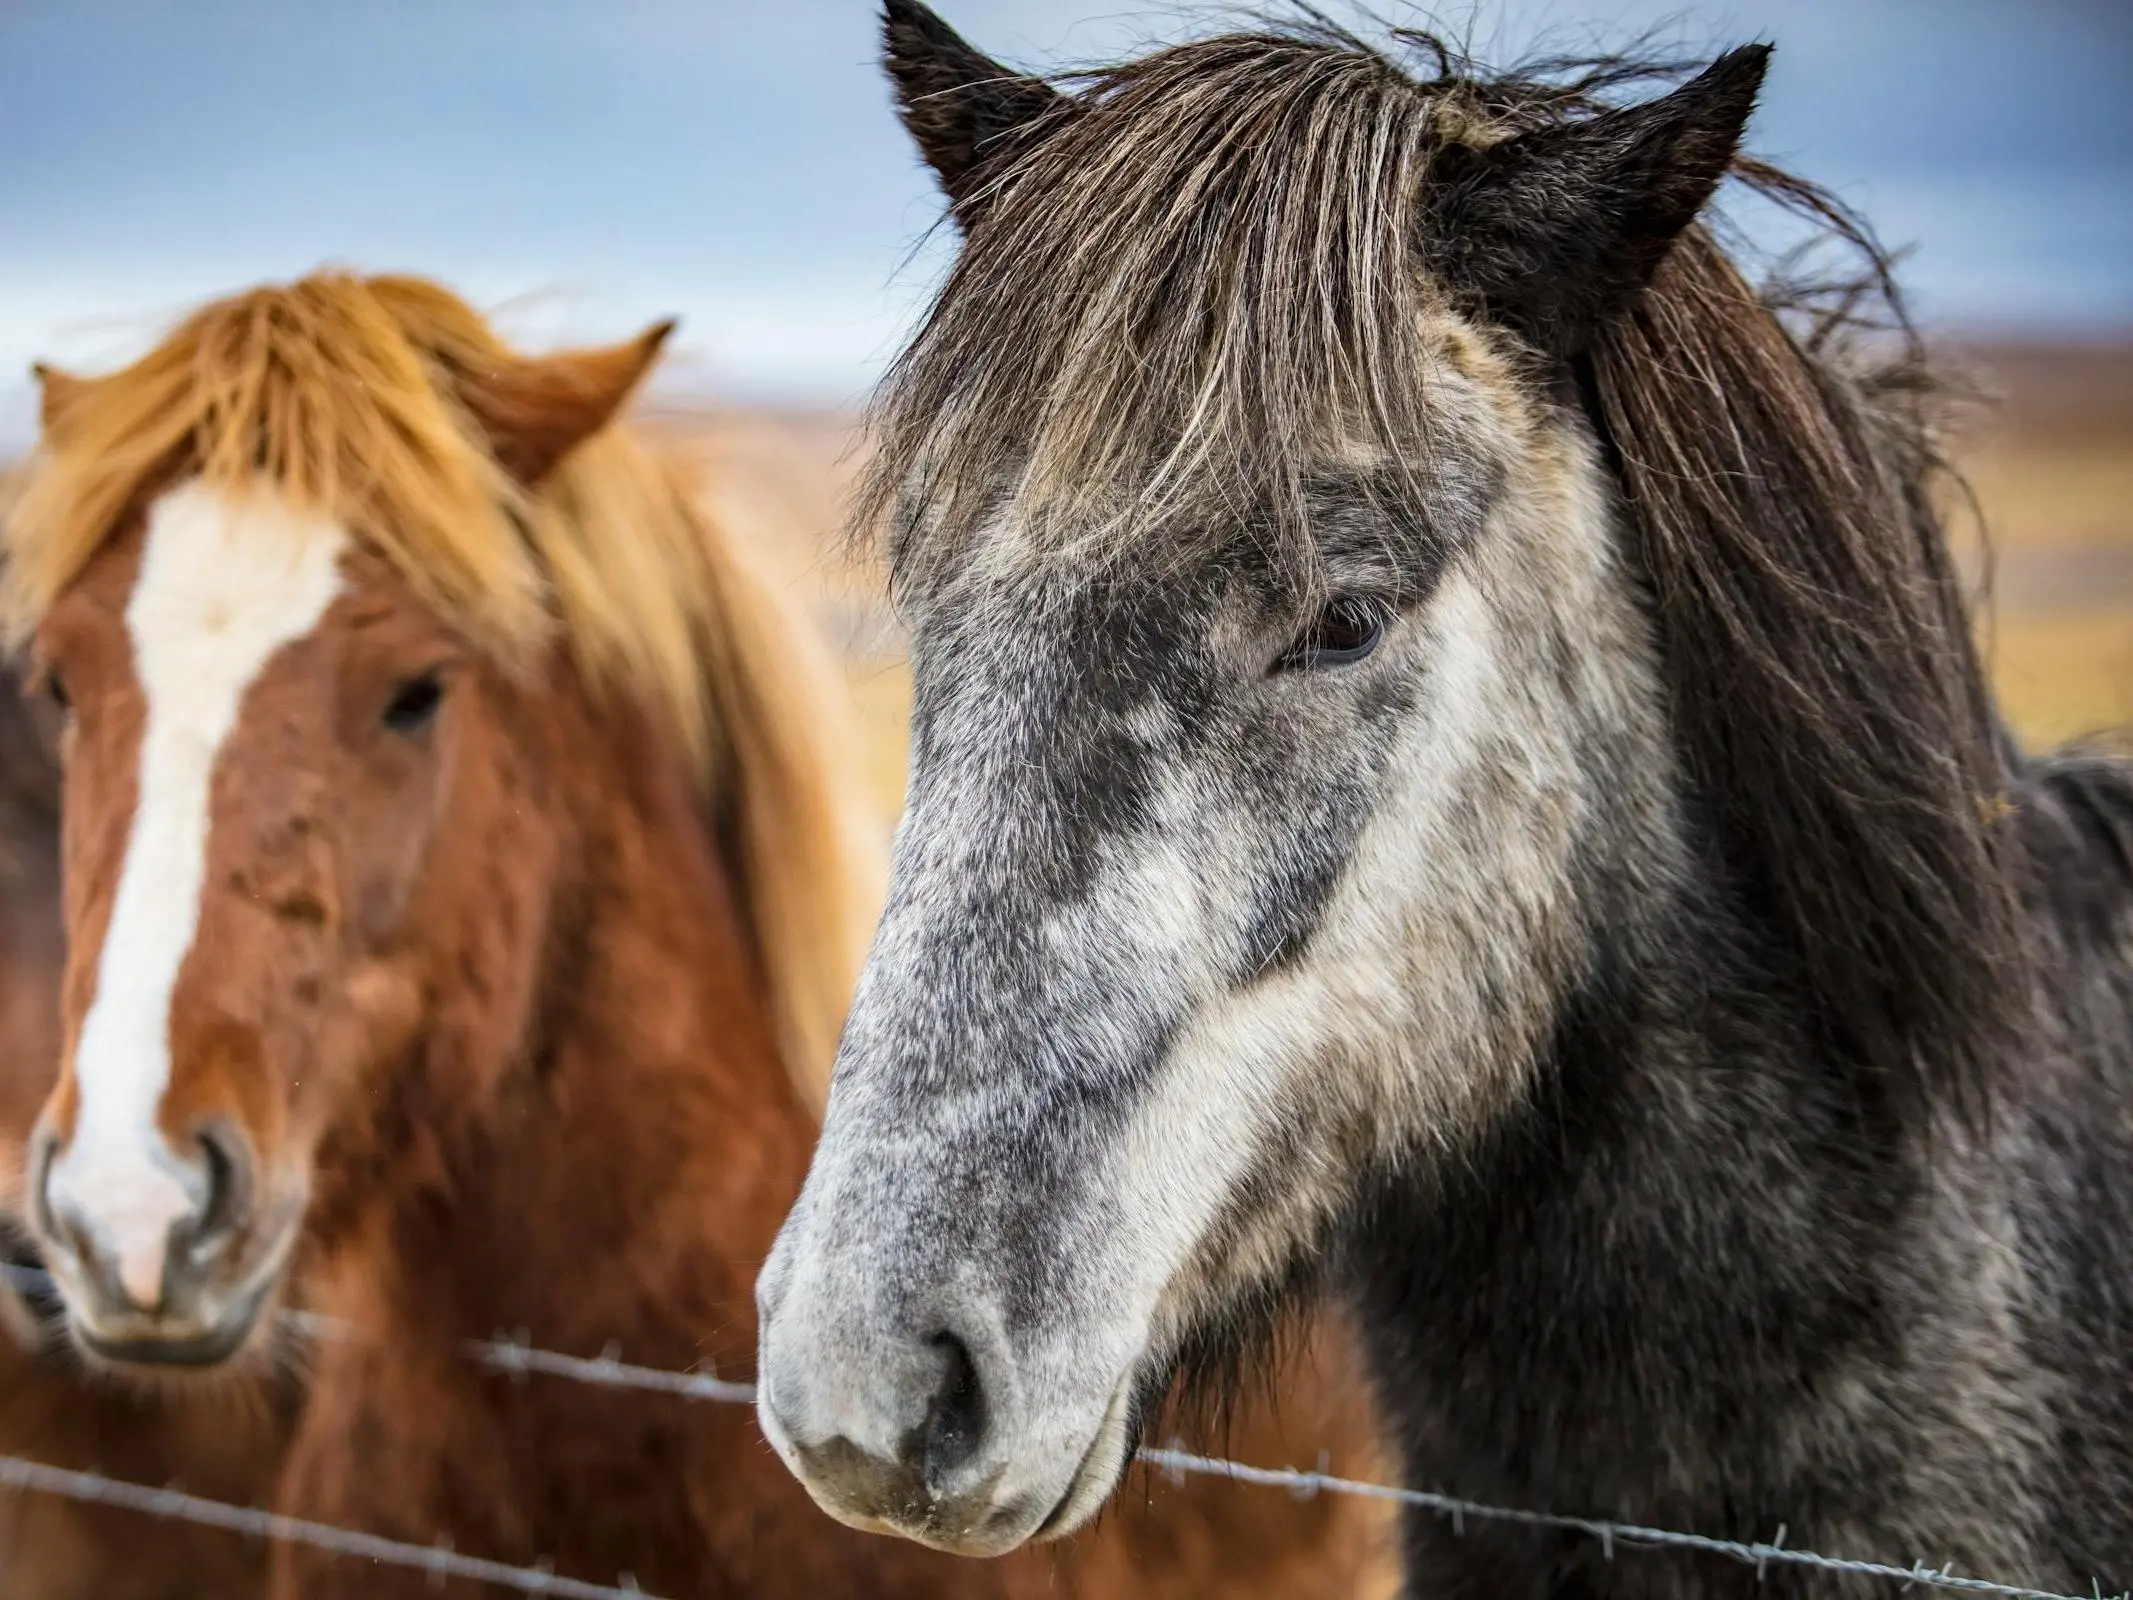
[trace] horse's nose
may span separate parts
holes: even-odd
[[[48,1140],[42,1167],[40,1219],[54,1265],[88,1323],[110,1318],[186,1321],[204,1282],[247,1224],[253,1168],[246,1142],[225,1121],[204,1123],[185,1145],[175,1147],[155,1129],[128,1140],[77,1140],[67,1147]]]
[[[762,1402],[771,1433],[791,1455],[802,1478],[847,1521],[890,1524],[923,1537],[961,1539],[993,1514],[992,1492],[997,1474],[984,1469],[991,1406],[981,1364],[970,1343],[952,1331],[939,1331],[906,1347],[887,1388],[855,1388],[833,1379],[826,1386],[791,1370],[763,1385]],[[885,1413],[902,1413],[907,1425],[885,1425]]]

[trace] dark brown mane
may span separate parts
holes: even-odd
[[[1603,338],[1590,360],[1588,389],[1621,482],[1635,555],[1648,581],[1677,736],[1723,869],[1766,922],[1773,952],[1807,988],[1833,1051],[1883,1090],[1905,1095],[1939,1081],[1974,1111],[1989,1101],[1996,1063],[2025,1023],[2029,980],[2011,828],[2001,827],[2011,773],[1934,500],[1941,465],[1931,429],[1936,390],[1895,299],[1875,294],[1900,342],[1894,351],[1863,347],[1851,309],[1816,311],[1794,332],[1749,285],[1706,231],[1682,240],[1642,302]],[[1750,180],[1783,183],[1816,204],[1816,192],[1751,168]]]
[[[1827,1048],[1872,1099],[1944,1085],[1974,1106],[2023,1011],[2028,976],[2011,831],[1999,826],[2008,765],[1938,516],[1937,386],[1872,235],[1826,193],[1776,168],[1743,158],[1732,175],[1851,259],[1840,293],[1758,292],[1708,228],[1690,228],[1638,304],[1576,362],[1573,375],[1619,480],[1630,554],[1647,582],[1682,754],[1710,854],[1767,938],[1766,957],[1805,992]],[[898,581],[922,580],[965,554],[984,520],[1010,501],[1030,538],[1096,554],[1160,550],[1238,506],[1266,510],[1308,557],[1305,472],[1331,439],[1360,440],[1426,472],[1432,361],[1421,327],[1456,302],[1428,273],[1423,197],[1442,151],[1594,115],[1622,85],[1679,75],[1679,64],[1624,55],[1490,76],[1425,34],[1379,50],[1317,20],[1178,46],[1080,77],[1080,91],[997,155],[964,250],[923,331],[895,368],[879,413],[881,446],[860,497],[859,527],[881,526],[906,494],[919,510],[890,536]]]

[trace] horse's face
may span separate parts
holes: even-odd
[[[901,392],[941,400],[911,437],[897,551],[916,668],[911,779],[886,912],[846,1030],[816,1164],[759,1285],[764,1319],[760,1408],[771,1440],[833,1515],[976,1554],[1073,1529],[1101,1505],[1181,1358],[1223,1346],[1311,1265],[1333,1221],[1388,1163],[1464,1154],[1525,1084],[1580,946],[1581,849],[1595,831],[1651,825],[1659,696],[1591,427],[1542,366],[1445,292],[1414,293],[1371,262],[1422,275],[1414,205],[1367,198],[1292,237],[1269,237],[1347,177],[1312,169],[1243,224],[1225,216],[1279,155],[1252,152],[1264,128],[1332,125],[1335,109],[1250,104],[1328,78],[1324,59],[1271,60],[1222,84],[1170,82],[1175,57],[1152,57],[1151,82],[1036,114],[1047,145],[1024,166],[972,177],[971,161],[1018,144],[1000,119],[1050,92],[970,54],[919,7],[898,0],[889,29],[909,118],[971,229],[965,264],[922,340]],[[1338,427],[1287,431],[1280,519],[1210,490],[1120,524],[1117,508],[1151,504],[1129,471],[1175,443],[1160,433],[1097,493],[956,523],[944,483],[1042,484],[1052,420],[1129,417],[1146,372],[1200,373],[1163,416],[1261,417],[1288,394],[1281,381],[1357,358],[1296,347],[1375,295],[1401,323],[1366,352],[1399,347],[1410,450],[1353,445]],[[1354,75],[1356,151],[1380,149],[1395,118],[1375,64]],[[980,387],[992,371],[1098,373],[1105,392]],[[1205,352],[1216,331],[1269,315],[1284,321],[1235,347],[1236,392]],[[1265,441],[1234,433],[1170,458],[1208,472]],[[1540,199],[1608,193],[1590,173],[1543,173]],[[1274,297],[1201,304],[1256,269]],[[1335,289],[1285,273],[1316,245]],[[994,415],[1028,417],[1029,440],[982,433]],[[1237,127],[1186,128],[1180,106],[1230,117]],[[1712,140],[1694,210],[1732,147]],[[1210,44],[1208,73],[1252,51]],[[1284,553],[1293,516],[1312,559]],[[1165,172],[1180,143],[1198,165]]]
[[[68,961],[63,1001],[66,1047],[32,1174],[38,1239],[63,1290],[76,1339],[98,1358],[190,1366],[220,1362],[242,1346],[275,1295],[304,1211],[315,1151],[369,1067],[407,1038],[428,976],[421,967],[434,836],[479,785],[454,781],[477,737],[459,702],[473,698],[480,668],[403,583],[338,527],[302,516],[266,491],[239,499],[192,481],[160,493],[47,612],[35,645],[54,695],[69,707],[63,830]]]
[[[763,1280],[769,1429],[830,1505],[980,1552],[1076,1525],[1107,1495],[1178,1352],[1296,1273],[1366,1169],[1416,1136],[1458,1145],[1518,1091],[1566,954],[1575,840],[1601,797],[1586,786],[1594,702],[1612,698],[1592,641],[1634,658],[1634,612],[1607,560],[1596,474],[1584,439],[1535,434],[1513,387],[1461,380],[1447,363],[1445,414],[1528,446],[1516,467],[1474,449],[1404,527],[1357,489],[1355,468],[1328,462],[1314,520],[1328,592],[1308,601],[1237,547],[1191,570],[1073,582],[982,560],[907,602],[916,671],[911,775],[887,908],[843,1041],[826,1130],[805,1192]],[[876,1475],[868,1458],[909,1464],[903,1479]]]

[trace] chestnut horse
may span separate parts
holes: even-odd
[[[128,1480],[179,1486],[221,1499],[255,1503],[269,1494],[289,1415],[286,1385],[179,1392],[90,1383],[52,1325],[52,1299],[27,1272],[39,1264],[19,1220],[21,1157],[56,1070],[59,1053],[58,998],[62,952],[58,880],[58,781],[45,720],[22,701],[14,674],[0,668],[0,1234],[11,1271],[0,1283],[0,1452],[75,1468],[96,1467]],[[257,1593],[264,1577],[264,1549],[218,1532],[39,1495],[0,1495],[0,1591],[18,1600],[190,1600],[193,1596]]]
[[[1231,1489],[1177,1496],[1054,1562],[969,1565],[831,1525],[769,1458],[746,1409],[491,1372],[463,1358],[464,1341],[514,1329],[547,1349],[745,1375],[755,1351],[753,1276],[805,1170],[836,1030],[877,904],[879,864],[831,675],[671,467],[611,420],[657,356],[666,327],[619,347],[527,359],[453,296],[418,280],[322,275],[207,306],[134,367],[95,381],[45,373],[44,447],[12,522],[2,607],[68,719],[62,1064],[29,1168],[30,1214],[82,1355],[120,1372],[271,1374],[289,1355],[278,1309],[293,1299],[353,1330],[308,1350],[310,1390],[278,1481],[277,1508],[296,1516],[609,1583],[625,1572],[652,1593],[985,1595],[1097,1589],[1137,1551],[1160,1551],[1186,1592],[1243,1592],[1210,1571],[1245,1554],[1269,1571],[1301,1550],[1335,1593],[1367,1544],[1353,1515]],[[273,1554],[275,1595],[430,1594],[427,1581],[287,1546]],[[1208,1507],[1241,1511],[1257,1538],[1225,1532]]]
[[[57,1306],[24,1273],[0,1281],[0,1452],[249,1504],[270,1496],[293,1409],[294,1384],[114,1385],[83,1371],[56,1324]],[[1329,1499],[1312,1506],[1202,1479],[1175,1486],[1154,1478],[1103,1529],[1063,1546],[1049,1593],[1349,1597],[1360,1593],[1381,1541],[1355,1503]],[[45,720],[21,699],[15,675],[0,666],[0,1196],[0,1234],[14,1268],[39,1268],[20,1220],[22,1155],[59,1056],[58,996],[63,945],[58,892],[58,777]],[[266,1547],[217,1531],[37,1494],[0,1495],[0,1590],[21,1600],[172,1600],[262,1593]],[[1283,1376],[1286,1392],[1279,1417],[1263,1406],[1245,1414],[1231,1442],[1258,1462],[1308,1461],[1323,1442],[1343,1446],[1343,1469],[1367,1472],[1369,1425],[1342,1344],[1321,1336]]]

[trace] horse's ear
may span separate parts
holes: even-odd
[[[668,318],[636,338],[617,345],[568,351],[544,357],[517,358],[455,373],[455,385],[463,403],[484,432],[499,463],[516,481],[529,487],[540,483],[567,455],[616,415],[657,359],[676,322]]]
[[[958,222],[967,229],[982,210],[989,183],[999,174],[1004,158],[1034,130],[1074,102],[1039,79],[1011,71],[972,48],[920,0],[884,0],[884,65],[893,83],[901,118],[940,182]]]
[[[1552,354],[1571,355],[1640,293],[1672,244],[1708,201],[1732,163],[1767,69],[1770,46],[1750,45],[1727,52],[1699,75],[1659,100],[1512,137],[1490,147],[1448,146],[1432,160],[1424,220],[1426,256],[1451,287],[1476,297],[1486,313]]]
[[[41,362],[32,364],[31,373],[40,388],[40,421],[46,440],[56,443],[63,439],[68,422],[78,403],[93,386],[93,381],[75,376]]]

